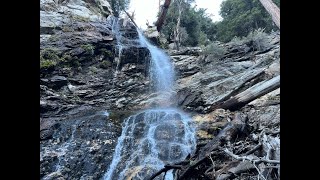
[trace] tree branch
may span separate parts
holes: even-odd
[[[166,172],[172,169],[181,169],[182,167],[182,165],[168,165],[170,164],[166,165],[165,164],[164,168],[163,168],[149,178],[149,180],[152,180],[159,175],[164,172]]]
[[[124,11],[126,14],[130,19],[136,27],[137,29],[138,27],[134,20],[133,21],[133,17],[131,17],[131,15],[127,12],[124,10]]]

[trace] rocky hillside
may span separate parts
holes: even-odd
[[[154,106],[158,103],[156,94],[151,93],[152,86],[148,76],[149,58],[150,54],[147,49],[134,42],[138,35],[136,29],[128,19],[120,20],[120,31],[123,36],[122,42],[128,42],[120,55],[117,47],[117,35],[114,30],[115,22],[109,3],[104,0],[69,0],[63,1],[41,0],[40,12],[41,16],[40,23],[40,128],[40,179],[101,179],[111,161],[117,140],[121,133],[121,122],[127,117],[134,112]],[[251,178],[257,178],[256,167],[249,163],[243,164],[231,157],[231,153],[252,158],[265,157],[274,160],[279,160],[280,116],[280,87],[248,103],[234,108],[223,106],[224,102],[255,85],[280,75],[280,36],[277,32],[266,36],[263,48],[256,48],[252,42],[245,42],[222,44],[218,45],[226,51],[218,58],[209,54],[204,54],[200,48],[186,48],[179,51],[173,50],[166,50],[172,58],[176,72],[176,98],[172,100],[171,106],[177,106],[191,115],[197,128],[198,150],[190,160],[198,161],[204,158],[197,166],[189,168],[196,179],[212,178],[229,179],[242,177]],[[227,127],[234,127],[234,121],[246,129],[237,130],[234,137],[228,139],[228,143],[219,145],[219,150],[210,148],[217,137],[224,136]],[[268,168],[269,164],[264,160],[255,165],[264,177],[275,179],[280,175],[277,168]],[[212,153],[216,165],[205,154]],[[257,145],[261,145],[254,152],[247,153]],[[223,151],[226,147],[232,152],[228,154]],[[241,170],[244,166],[251,171]]]
[[[262,88],[262,84],[265,84],[280,77],[280,37],[278,33],[274,33],[269,35],[264,39],[265,43],[263,48],[259,50],[255,49],[253,44],[248,42],[221,44],[220,46],[225,48],[226,52],[219,58],[203,55],[199,49],[186,49],[181,52],[169,51],[173,59],[178,76],[177,83],[177,102],[178,106],[193,114],[193,119],[197,127],[198,145],[198,150],[196,154],[186,162],[194,162],[197,166],[181,164],[183,170],[178,173],[182,179],[190,176],[197,179],[249,179],[253,178],[278,179],[280,175],[280,166],[272,166],[280,163],[280,87],[278,86],[271,89],[260,96],[245,103],[236,103],[232,106],[227,104],[234,98],[238,96],[242,98],[249,96],[253,96],[254,92],[249,90]],[[265,159],[271,159],[278,160],[271,163]],[[259,161],[262,159],[266,161]],[[267,166],[276,167],[271,168]]]

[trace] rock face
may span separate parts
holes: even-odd
[[[106,25],[107,17],[113,14],[109,3],[105,0],[92,1],[90,0],[67,0],[63,1],[45,0],[41,0],[40,5],[40,39],[41,49],[50,48],[56,48],[57,53],[63,52],[83,43],[96,43],[100,41],[108,41],[112,40],[111,33],[108,33],[108,28]]]
[[[280,54],[279,36],[275,35],[270,35],[268,41],[269,50],[265,52],[257,51],[245,52],[246,47],[237,46],[230,44],[226,44],[225,47],[228,53],[218,60],[212,58],[208,56],[188,55],[173,55],[176,71],[178,75],[177,86],[177,91],[178,105],[181,105],[185,110],[194,111],[205,113],[212,111],[212,107],[221,102],[263,80],[279,75],[280,61],[279,62]],[[172,54],[180,54],[180,53],[173,51]]]
[[[52,122],[45,127],[40,128],[40,178],[43,179],[55,179],[59,178],[66,179],[98,179],[102,177],[104,171],[108,166],[112,158],[112,154],[116,145],[116,139],[121,133],[121,127],[113,123],[108,116],[106,112],[99,112],[95,114],[84,116],[80,118],[66,120],[62,122],[58,122],[52,123],[53,119],[46,119],[42,121]]]
[[[40,29],[44,29],[40,36],[40,94],[41,96],[40,107],[43,116],[56,116],[69,110],[80,107],[84,104],[99,107],[103,106],[107,109],[140,109],[147,106],[145,100],[147,96],[149,80],[148,79],[149,51],[137,43],[138,34],[133,24],[128,20],[122,20],[116,21],[116,18],[112,16],[112,11],[107,1],[65,1],[61,2],[49,1],[41,1],[41,18]],[[119,45],[120,38],[122,51],[119,53]]]
[[[151,94],[150,80],[148,76],[149,58],[150,54],[146,48],[140,47],[136,39],[138,35],[134,25],[128,20],[115,21],[109,3],[105,0],[77,0],[63,1],[41,0],[40,5],[40,134],[40,173],[41,179],[98,179],[102,177],[111,162],[117,140],[121,133],[121,124],[123,120],[134,112],[146,109],[159,101],[156,94]],[[201,48],[186,48],[179,51],[173,50],[168,50],[174,64],[176,73],[176,96],[171,103],[190,113],[197,128],[197,139],[198,147],[202,146],[216,136],[223,127],[231,120],[235,113],[227,109],[214,109],[216,105],[243,91],[257,83],[280,74],[280,39],[279,34],[275,33],[268,36],[268,42],[265,49],[259,51],[246,44],[221,44],[227,51],[221,58],[217,59],[207,55],[203,55]],[[247,116],[252,129],[259,131],[266,128],[280,130],[280,88],[253,101],[238,111]],[[156,130],[155,138],[168,141],[174,136],[170,127],[163,125]],[[151,32],[149,38],[158,38],[158,34]],[[139,128],[143,128],[143,124],[139,125],[135,134],[139,135]],[[114,28],[117,22],[120,29]],[[173,156],[179,156],[178,150]],[[122,51],[118,51],[121,44]]]
[[[117,35],[114,31],[114,19],[109,3],[103,0],[93,1],[86,0],[58,1],[43,0],[40,4],[40,128],[40,173],[41,179],[98,179],[102,177],[111,161],[117,139],[121,133],[121,122],[131,113],[130,109],[142,109],[147,103],[141,104],[147,97],[149,89],[148,68],[149,53],[146,48],[139,47],[137,43],[131,46],[127,45],[136,40],[138,34],[133,24],[126,20],[120,22],[120,30],[123,35],[125,50],[119,56],[118,52]],[[119,64],[116,59],[122,59]]]
[[[232,97],[261,82],[280,75],[280,37],[278,33],[274,33],[269,35],[263,50],[254,50],[251,45],[227,43],[221,45],[226,49],[226,53],[219,59],[206,55],[197,54],[195,50],[168,51],[174,60],[177,76],[177,84],[176,89],[177,93],[176,100],[177,105],[193,114],[192,117],[197,128],[196,132],[198,148],[204,150],[208,147],[208,142],[212,143],[219,134],[229,127],[235,116],[240,114],[244,119],[247,126],[240,136],[228,143],[222,148],[231,149],[236,154],[241,157],[245,156],[247,152],[255,147],[258,143],[262,144],[261,149],[249,156],[262,158],[266,155],[276,161],[280,161],[280,88],[274,90],[250,102],[243,107],[235,111],[231,111],[228,109],[216,109],[219,105]],[[218,155],[215,159],[215,164],[224,164],[222,169],[217,168],[212,174],[208,170],[213,166],[211,162],[201,164],[198,169],[194,169],[188,178],[192,178],[227,179],[237,177],[240,179],[247,179],[256,178],[257,175],[249,175],[241,172],[248,171],[248,169],[257,169],[248,161],[238,162],[235,164],[230,163],[234,158]],[[267,168],[267,163],[261,163],[258,167],[261,172],[266,179],[274,178],[278,179],[280,174],[279,169],[275,169],[271,170]]]

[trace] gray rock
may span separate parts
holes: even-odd
[[[207,59],[211,57],[202,56],[186,55],[171,51],[176,70],[179,77],[177,81],[178,103],[186,110],[197,110],[205,112],[209,110],[213,106],[235,94],[240,92],[258,82],[276,75],[279,74],[279,67],[277,54],[279,50],[279,46],[275,45],[268,51],[255,56],[255,60],[251,60],[250,56],[246,54],[240,57],[247,60],[239,61],[238,54],[229,54],[228,58],[219,61]],[[204,108],[197,108],[201,105]],[[187,51],[182,51],[180,52],[187,53]]]
[[[111,122],[108,118],[109,117],[102,114],[98,113],[86,116],[82,116],[81,118],[71,118],[61,121],[59,126],[52,126],[51,131],[53,131],[51,140],[41,140],[40,147],[40,179],[54,179],[62,176],[69,179],[80,179],[82,178],[87,179],[88,176],[92,176],[94,180],[101,178],[111,161],[114,148],[116,144],[116,139],[120,134],[120,129]]]
[[[49,82],[49,86],[50,86],[55,89],[58,89],[68,84],[68,81],[66,77],[62,76],[52,76],[54,77],[50,78]]]
[[[123,97],[119,99],[115,102],[116,107],[121,108],[122,108],[126,105],[123,104],[128,100],[124,97]]]
[[[41,0],[40,39],[40,49],[55,49],[60,58],[66,54],[71,55],[71,62],[80,62],[79,70],[69,69],[64,72],[60,65],[52,72],[47,72],[40,80],[40,91],[41,95],[40,106],[41,113],[40,138],[40,171],[41,179],[101,179],[111,161],[115,146],[121,131],[121,123],[125,116],[111,112],[108,116],[102,113],[96,113],[99,108],[110,109],[124,109],[123,113],[149,108],[153,105],[161,104],[161,98],[150,92],[150,81],[148,77],[149,58],[150,54],[147,49],[139,46],[135,39],[138,35],[134,26],[127,20],[120,20],[121,26],[120,30],[123,35],[123,43],[132,44],[124,47],[116,74],[116,37],[112,31],[112,19],[110,7],[106,1],[96,1],[99,6],[92,6],[93,1],[85,0],[65,1]],[[235,45],[227,44],[228,53],[218,61],[209,57],[202,56],[201,48],[183,48],[179,51],[168,51],[172,56],[177,74],[176,99],[172,98],[171,105],[175,105],[191,112],[197,129],[198,143],[204,143],[212,139],[227,122],[233,117],[233,113],[220,109],[210,112],[213,105],[245,89],[262,80],[279,74],[279,44],[277,38],[273,38],[268,52],[250,52],[252,49],[246,45]],[[280,92],[274,92],[258,101],[253,102],[241,110],[248,115],[248,119],[253,129],[279,127],[280,115]],[[157,139],[171,141],[173,137],[185,135],[185,130],[164,125],[158,127],[154,134]],[[169,147],[159,143],[161,159],[165,160],[169,157],[178,159],[182,153],[180,146]],[[136,137],[143,136],[142,130],[149,125],[139,122],[137,117],[137,123],[133,130]],[[105,70],[99,66],[104,60],[111,63]],[[89,53],[85,50],[84,45],[90,45],[95,49]],[[153,32],[150,37],[158,37],[157,33]],[[149,150],[145,144],[143,151]],[[153,174],[153,170],[147,173]]]
[[[150,26],[152,27],[148,27],[148,28],[144,33],[144,34],[153,44],[160,45],[160,34],[157,30],[156,26]]]

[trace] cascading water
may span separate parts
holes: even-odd
[[[116,49],[118,53],[118,57],[116,57],[116,61],[115,78],[118,72],[121,59],[121,55],[124,45],[123,46],[121,39],[122,41],[122,34],[120,30],[119,19],[117,18],[113,18],[112,23],[112,33],[115,34],[116,41],[117,45],[116,43]]]
[[[129,177],[134,177],[137,179],[144,179],[148,176],[151,176],[156,171],[164,167],[165,164],[170,164],[182,161],[187,155],[192,153],[195,148],[194,130],[190,125],[191,119],[183,113],[175,109],[164,109],[159,108],[144,111],[130,117],[125,120],[122,135],[119,137],[112,163],[104,179],[126,179]],[[166,178],[173,177],[171,173],[167,173]]]
[[[112,162],[104,176],[104,180],[140,179],[146,179],[162,168],[167,164],[171,164],[179,162],[185,159],[188,155],[193,153],[196,147],[195,130],[191,125],[191,118],[179,110],[172,108],[160,108],[147,110],[140,112],[124,120],[122,133],[118,140]],[[147,48],[150,52],[151,56],[150,75],[151,79],[155,84],[156,88],[156,92],[160,95],[166,94],[162,100],[169,101],[173,91],[174,75],[174,69],[169,56],[163,51],[150,43],[142,34],[138,29],[140,45]],[[165,174],[165,180],[172,180],[174,177],[172,169]],[[164,178],[160,176],[157,178]]]
[[[156,90],[161,93],[162,92],[171,92],[172,90],[174,79],[174,69],[170,60],[170,58],[165,52],[153,45],[145,38],[140,30],[138,30],[139,40],[141,46],[146,47],[147,47],[150,52],[151,56],[151,63],[150,72],[151,78],[156,85]]]

